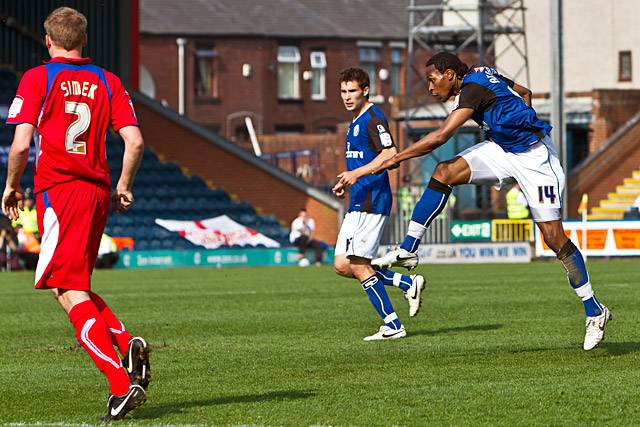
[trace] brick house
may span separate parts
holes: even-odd
[[[340,101],[337,76],[344,67],[357,66],[367,69],[371,77],[371,99],[389,115],[393,104],[404,89],[404,74],[408,20],[406,9],[409,0],[271,0],[263,3],[246,0],[191,0],[180,2],[168,0],[142,0],[140,4],[141,19],[140,38],[141,91],[230,139],[241,144],[246,138],[245,118],[250,117],[257,134],[335,133],[338,124],[349,119]]]

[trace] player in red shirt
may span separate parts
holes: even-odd
[[[108,379],[110,390],[106,420],[122,418],[126,413],[145,402],[150,375],[147,343],[141,337],[133,337],[100,297],[91,290],[91,276],[110,205],[119,212],[126,212],[133,202],[132,183],[143,154],[144,145],[130,98],[117,76],[95,65],[81,55],[86,42],[86,18],[74,9],[62,7],[53,11],[44,22],[46,33],[45,42],[52,60],[26,72],[20,82],[16,96],[9,110],[7,123],[16,125],[8,162],[8,175],[2,201],[2,211],[11,219],[18,219],[24,196],[19,181],[28,160],[30,140],[35,136],[36,158],[34,179],[39,232],[42,238],[41,251],[35,275],[35,288],[51,289],[55,297],[68,314],[79,342],[86,350],[93,361]],[[105,139],[109,124],[123,137],[125,148],[121,175],[110,200],[110,178],[106,155]],[[121,361],[114,344],[125,358]]]

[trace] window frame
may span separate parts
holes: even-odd
[[[212,43],[207,45],[197,45],[193,55],[194,61],[194,77],[193,90],[194,95],[197,100],[206,100],[219,99],[218,76],[218,59],[219,55]],[[210,61],[209,66],[209,89],[206,94],[204,93],[199,93],[199,82],[201,78],[201,61],[208,60]]]
[[[391,67],[390,80],[391,78],[390,84],[391,96],[397,96],[401,94],[403,63],[402,57],[403,53],[403,48],[397,47],[392,46],[390,50],[390,61]],[[396,59],[394,53],[398,52],[398,56]]]
[[[378,80],[378,69],[380,62],[380,48],[376,46],[363,46],[365,45],[359,47],[359,60],[360,68],[368,72],[370,81],[369,92],[370,98],[378,98],[378,95],[381,95]],[[373,73],[369,71],[372,66],[373,70]]]
[[[310,62],[312,74],[310,89],[310,96],[312,100],[318,101],[322,101],[326,100],[326,72],[327,64],[325,51],[319,50],[313,50],[310,54]],[[314,94],[314,80],[319,78],[319,92]],[[313,59],[315,55],[316,60]]]
[[[618,82],[631,82],[633,78],[633,72],[632,51],[630,50],[618,51]],[[628,76],[625,72],[624,68],[626,64],[624,62],[628,60]]]
[[[299,47],[298,46],[284,45],[278,45],[277,62],[277,92],[278,100],[300,100],[300,63],[301,59]],[[293,69],[292,76],[292,92],[292,96],[281,96],[281,67],[285,67],[285,64],[292,64]],[[287,55],[287,53],[294,54],[292,55]]]

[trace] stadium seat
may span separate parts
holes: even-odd
[[[227,215],[241,224],[255,229],[276,240],[288,235],[288,231],[281,227],[275,217],[258,215],[253,206],[245,202],[234,202],[225,190],[218,188],[209,188],[200,177],[184,175],[178,165],[168,162],[161,162],[155,154],[148,149],[144,151],[143,160],[134,184],[133,191],[136,201],[129,212],[125,214],[110,213],[106,229],[107,234],[118,237],[132,237],[135,242],[134,250],[167,249],[183,250],[202,248],[193,244],[182,237],[155,224],[155,218],[182,220],[199,220],[223,215]],[[120,177],[124,146],[119,136],[109,133],[107,137],[106,151],[111,174],[111,182],[114,187]],[[13,134],[13,127],[0,122],[0,173],[6,176],[6,161]],[[5,70],[0,69],[0,95],[3,90],[11,92],[9,102],[13,99],[17,82],[14,74],[11,78]],[[21,180],[22,188],[33,188],[33,154]]]

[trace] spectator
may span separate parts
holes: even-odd
[[[529,212],[527,200],[518,183],[515,183],[512,187],[508,192],[506,196],[507,208],[507,215],[509,219],[525,219],[529,217]]]
[[[101,238],[100,245],[98,252],[98,256],[95,264],[95,268],[112,268],[117,262],[119,258],[118,248],[114,240],[109,236],[105,233],[103,233]]]
[[[12,270],[17,270],[21,269],[18,253],[18,239],[11,225],[7,222],[6,224],[3,223],[0,227],[0,269],[9,271]]]
[[[320,241],[312,239],[313,232],[315,231],[315,221],[308,216],[306,209],[301,208],[298,215],[293,221],[291,225],[291,230],[289,238],[291,243],[299,249],[300,260],[299,265],[308,265],[308,261],[304,262],[306,249],[310,247],[314,249],[315,255],[315,265],[318,266],[322,263],[323,248],[324,244]]]
[[[22,224],[18,223],[16,226],[15,231],[17,238],[19,256],[27,270],[31,270],[35,271],[38,261],[41,247],[39,241],[34,233],[25,230]]]
[[[34,204],[35,204],[32,192],[29,187],[25,192],[25,198],[23,202],[23,209],[20,213],[20,217],[13,222],[14,229],[17,225],[21,225],[24,231],[33,235],[40,242],[39,230],[38,232],[37,215],[36,210]]]

